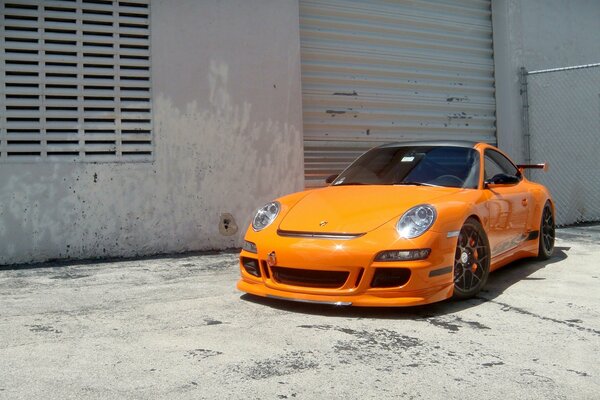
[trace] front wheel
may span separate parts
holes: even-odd
[[[542,215],[539,233],[539,244],[538,259],[543,260],[549,259],[552,255],[554,250],[555,236],[555,225],[553,212],[550,203],[546,202]]]
[[[482,289],[486,282],[489,274],[490,264],[490,251],[488,239],[482,226],[476,219],[468,219],[463,226],[459,233],[455,255],[454,270],[454,290],[453,297],[459,299],[466,299],[474,296]]]

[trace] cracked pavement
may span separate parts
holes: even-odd
[[[554,258],[547,261],[522,260],[491,274],[486,288],[474,299],[460,302],[450,301],[422,307],[387,309],[320,306],[255,298],[238,292],[234,286],[238,276],[237,255],[232,253],[175,256],[134,260],[32,265],[0,270],[0,399],[142,398],[223,399],[405,398],[410,399],[484,398],[489,399],[593,399],[600,393],[600,224],[559,229]]]

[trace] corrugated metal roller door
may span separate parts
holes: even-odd
[[[320,186],[327,175],[338,172],[363,151],[382,142],[422,139],[460,139],[495,142],[495,109],[491,14],[490,0],[400,1],[300,0],[300,14],[306,186]]]

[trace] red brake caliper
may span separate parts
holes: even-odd
[[[474,239],[473,238],[470,244],[473,249],[473,259],[476,260],[478,259],[478,252],[476,246],[475,248],[475,244],[476,244]],[[476,263],[473,263],[471,267],[471,271],[474,273],[477,269],[478,267]]]

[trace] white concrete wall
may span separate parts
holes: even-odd
[[[524,147],[522,127],[522,106],[519,81],[519,69],[524,66],[528,71],[600,62],[600,1],[596,0],[492,0],[492,9],[496,79],[497,126],[498,145],[519,162],[524,161]]]
[[[298,5],[296,0],[178,0],[154,0],[151,4],[155,162],[130,164],[48,163],[0,164],[0,265],[54,259],[143,255],[238,246],[254,209],[275,196],[301,189],[303,184],[302,133]],[[240,230],[235,236],[223,236],[219,231],[220,213],[232,213]]]

